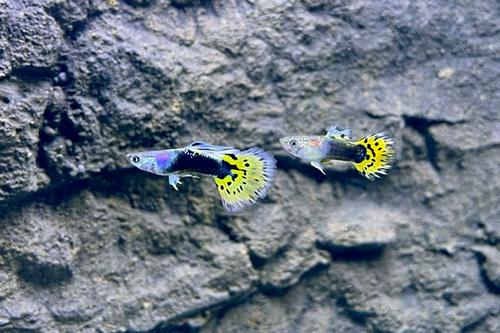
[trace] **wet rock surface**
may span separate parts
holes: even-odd
[[[494,247],[482,246],[478,246],[473,249],[477,252],[482,263],[482,268],[484,271],[484,276],[493,292],[500,293],[500,251]]]
[[[198,1],[136,0],[120,1],[0,0],[0,319],[0,332],[498,332],[500,319],[499,259],[500,145],[500,65],[500,20],[496,1],[479,1],[472,5],[439,1]],[[280,170],[266,200],[240,215],[224,214],[211,179],[187,180],[177,193],[164,179],[132,169],[124,156],[128,151],[187,145],[196,139],[243,148],[257,145],[275,154]],[[387,177],[371,183],[340,163],[325,176],[281,151],[277,138],[286,134],[321,134],[333,123],[353,129],[355,137],[382,130],[397,139],[398,162]]]

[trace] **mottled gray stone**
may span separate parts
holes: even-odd
[[[482,259],[482,267],[484,270],[485,276],[495,290],[500,291],[500,252],[497,248],[488,246],[476,246],[472,249],[479,254]]]
[[[318,251],[311,246],[314,242],[314,230],[308,229],[291,242],[295,245],[290,249],[284,251],[279,257],[273,259],[265,265],[261,271],[260,281],[264,290],[271,293],[278,293],[287,288],[296,284],[299,280],[306,272],[326,266],[330,263],[328,254]]]
[[[403,223],[404,217],[368,203],[360,202],[351,204],[349,207],[342,207],[338,211],[328,215],[320,225],[318,232],[318,241],[321,246],[332,251],[339,251],[352,249],[365,250],[371,250],[386,246],[394,241],[396,237],[396,225]]]
[[[9,332],[371,332],[497,332],[500,310],[498,292],[499,182],[500,105],[499,22],[497,1],[463,2],[394,0],[387,1],[259,0],[245,1],[95,0],[0,0],[0,329]],[[244,148],[258,146],[276,155],[279,170],[268,196],[260,204],[238,215],[225,214],[211,178],[187,179],[177,193],[165,179],[132,169],[124,155],[130,151],[184,146],[195,140]],[[386,177],[371,183],[357,174],[349,163],[338,163],[324,175],[281,150],[278,137],[295,134],[323,134],[331,124],[352,128],[355,139],[381,130],[396,139],[396,164]]]
[[[37,2],[21,1],[17,2],[9,1],[9,14],[7,22],[8,26],[8,51],[11,57],[12,69],[22,71],[21,75],[26,71],[35,71],[35,77],[37,71],[49,71],[52,66],[57,63],[63,44],[63,34],[53,17],[49,15],[39,6],[33,5]]]
[[[31,193],[46,187],[49,183],[49,179],[45,171],[38,163],[38,148],[40,143],[39,130],[43,121],[43,113],[50,97],[51,90],[50,85],[44,84],[37,85],[33,91],[26,91],[15,83],[0,82],[0,94],[2,98],[0,102],[0,111],[3,115],[0,119],[0,142],[3,152],[0,157],[1,172],[0,177],[0,202],[9,198],[13,195]]]

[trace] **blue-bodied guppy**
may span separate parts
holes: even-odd
[[[169,177],[169,184],[177,190],[177,185],[181,184],[180,177],[192,177],[196,178],[200,175],[208,175],[213,177],[222,199],[222,203],[225,209],[230,212],[236,212],[251,205],[266,195],[276,172],[276,162],[272,155],[258,148],[252,148],[242,151],[232,147],[216,146],[203,142],[195,142],[183,148],[148,151],[127,154],[128,159],[133,165],[142,170],[156,174]]]
[[[391,164],[395,153],[394,146],[394,140],[383,133],[372,134],[357,140],[351,140],[351,129],[343,129],[336,126],[332,126],[328,130],[327,134],[323,136],[290,136],[279,139],[284,149],[291,154],[305,161],[309,162],[314,167],[318,169],[324,174],[323,166],[332,165],[335,160],[347,161],[352,162],[357,171],[367,178],[371,180],[386,174],[387,170],[391,168]]]

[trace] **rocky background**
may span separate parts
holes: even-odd
[[[500,6],[496,0],[465,1],[231,0],[0,0],[0,332],[379,332],[500,332]],[[132,151],[183,146],[197,140],[246,148],[257,145],[275,154],[279,169],[274,185],[264,202],[238,216],[225,214],[211,179],[186,180],[178,193],[164,179],[130,167],[124,155]],[[348,167],[340,164],[325,176],[283,152],[277,138],[293,134],[322,134],[331,123],[353,129],[355,137],[382,130],[397,139],[398,162],[388,176],[372,183]]]

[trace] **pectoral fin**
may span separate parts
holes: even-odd
[[[178,190],[177,185],[178,184],[182,184],[182,182],[180,180],[180,176],[179,176],[175,174],[172,174],[168,176],[169,180],[169,184],[176,190]]]
[[[326,174],[323,169],[321,163],[316,161],[314,161],[310,163],[311,165],[320,171],[325,175],[326,175]]]

